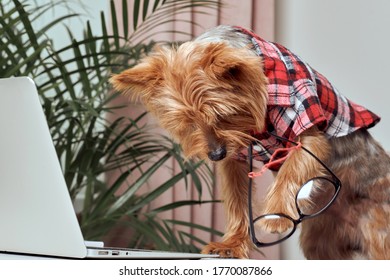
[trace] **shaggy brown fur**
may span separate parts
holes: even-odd
[[[343,183],[340,194],[333,205],[323,214],[314,219],[305,221],[302,226],[301,243],[305,255],[313,259],[390,259],[390,206],[389,202],[390,196],[390,158],[380,145],[370,135],[365,129],[344,137],[331,139],[330,142],[332,149],[327,161],[328,165],[337,175]]]
[[[227,218],[226,233],[222,241],[210,243],[203,249],[203,253],[217,253],[224,257],[247,258],[252,245],[248,233],[247,193],[248,175],[247,163],[236,160],[237,152],[248,146],[253,139],[248,132],[264,130],[267,109],[267,80],[261,68],[261,58],[245,46],[249,42],[241,42],[230,33],[231,38],[226,38],[220,42],[209,42],[205,40],[197,40],[185,43],[176,48],[160,47],[138,65],[112,77],[111,81],[115,89],[140,100],[150,112],[156,116],[160,123],[181,145],[186,156],[190,158],[211,159],[216,162],[223,181],[223,199]],[[302,225],[301,246],[307,258],[343,259],[358,258],[381,259],[390,257],[390,201],[390,159],[383,149],[371,137],[367,131],[359,131],[345,137],[328,140],[321,131],[314,127],[300,135],[300,140],[305,147],[328,164],[341,180],[343,185],[341,192],[334,205],[324,213],[316,218],[304,221]],[[321,175],[323,171],[318,162],[303,150],[294,150],[280,169],[273,184],[268,191],[262,213],[284,213],[296,217],[295,195],[301,185],[310,178]],[[269,231],[283,232],[288,225],[270,222],[266,226]]]

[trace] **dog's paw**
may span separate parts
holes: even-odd
[[[292,218],[293,219],[297,218],[298,214],[296,207],[295,200],[295,190],[299,189],[296,184],[292,182],[288,183],[284,182],[285,184],[281,185],[276,183],[273,187],[273,189],[278,191],[271,192],[265,199],[265,206],[261,213],[270,215],[268,217],[260,220],[256,223],[263,231],[271,233],[283,233],[293,227],[294,225],[292,220],[282,216],[272,215],[276,213],[281,213]]]
[[[275,218],[266,219],[262,219],[257,222],[256,224],[262,231],[270,233],[283,233],[287,231],[293,227],[294,225],[292,221],[286,218],[276,218],[276,215]]]
[[[223,258],[237,258],[244,259],[248,258],[248,249],[244,246],[238,244],[234,244],[226,242],[211,242],[211,243],[204,247],[201,253],[206,254],[216,254]]]

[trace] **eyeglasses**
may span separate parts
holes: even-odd
[[[289,238],[295,232],[298,225],[304,220],[318,216],[330,207],[338,195],[341,187],[341,182],[337,176],[317,157],[310,151],[304,147],[299,143],[295,142],[283,137],[270,133],[274,137],[281,141],[287,142],[294,145],[294,147],[276,150],[270,160],[269,164],[264,166],[260,173],[253,173],[253,165],[252,144],[248,148],[248,154],[250,167],[248,193],[248,203],[249,229],[252,241],[256,247],[260,247],[271,246],[279,243]],[[313,178],[309,180],[301,186],[295,197],[295,202],[298,218],[295,219],[283,213],[272,213],[259,216],[253,219],[252,200],[252,183],[253,177],[259,175],[272,163],[284,161],[287,157],[286,151],[292,149],[301,149],[308,153],[318,161],[330,175],[330,178],[321,176]],[[282,233],[270,233],[265,230],[266,223],[270,223],[288,225],[288,229]],[[279,153],[286,153],[281,158],[275,159]],[[255,225],[259,230],[255,232]]]

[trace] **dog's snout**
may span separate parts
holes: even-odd
[[[208,155],[209,159],[213,161],[218,161],[224,159],[226,156],[226,148],[224,147],[220,147],[216,149],[209,152]]]

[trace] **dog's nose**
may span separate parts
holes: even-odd
[[[224,147],[220,147],[216,149],[209,152],[208,155],[209,159],[213,161],[218,161],[224,159],[226,156],[226,148]]]

